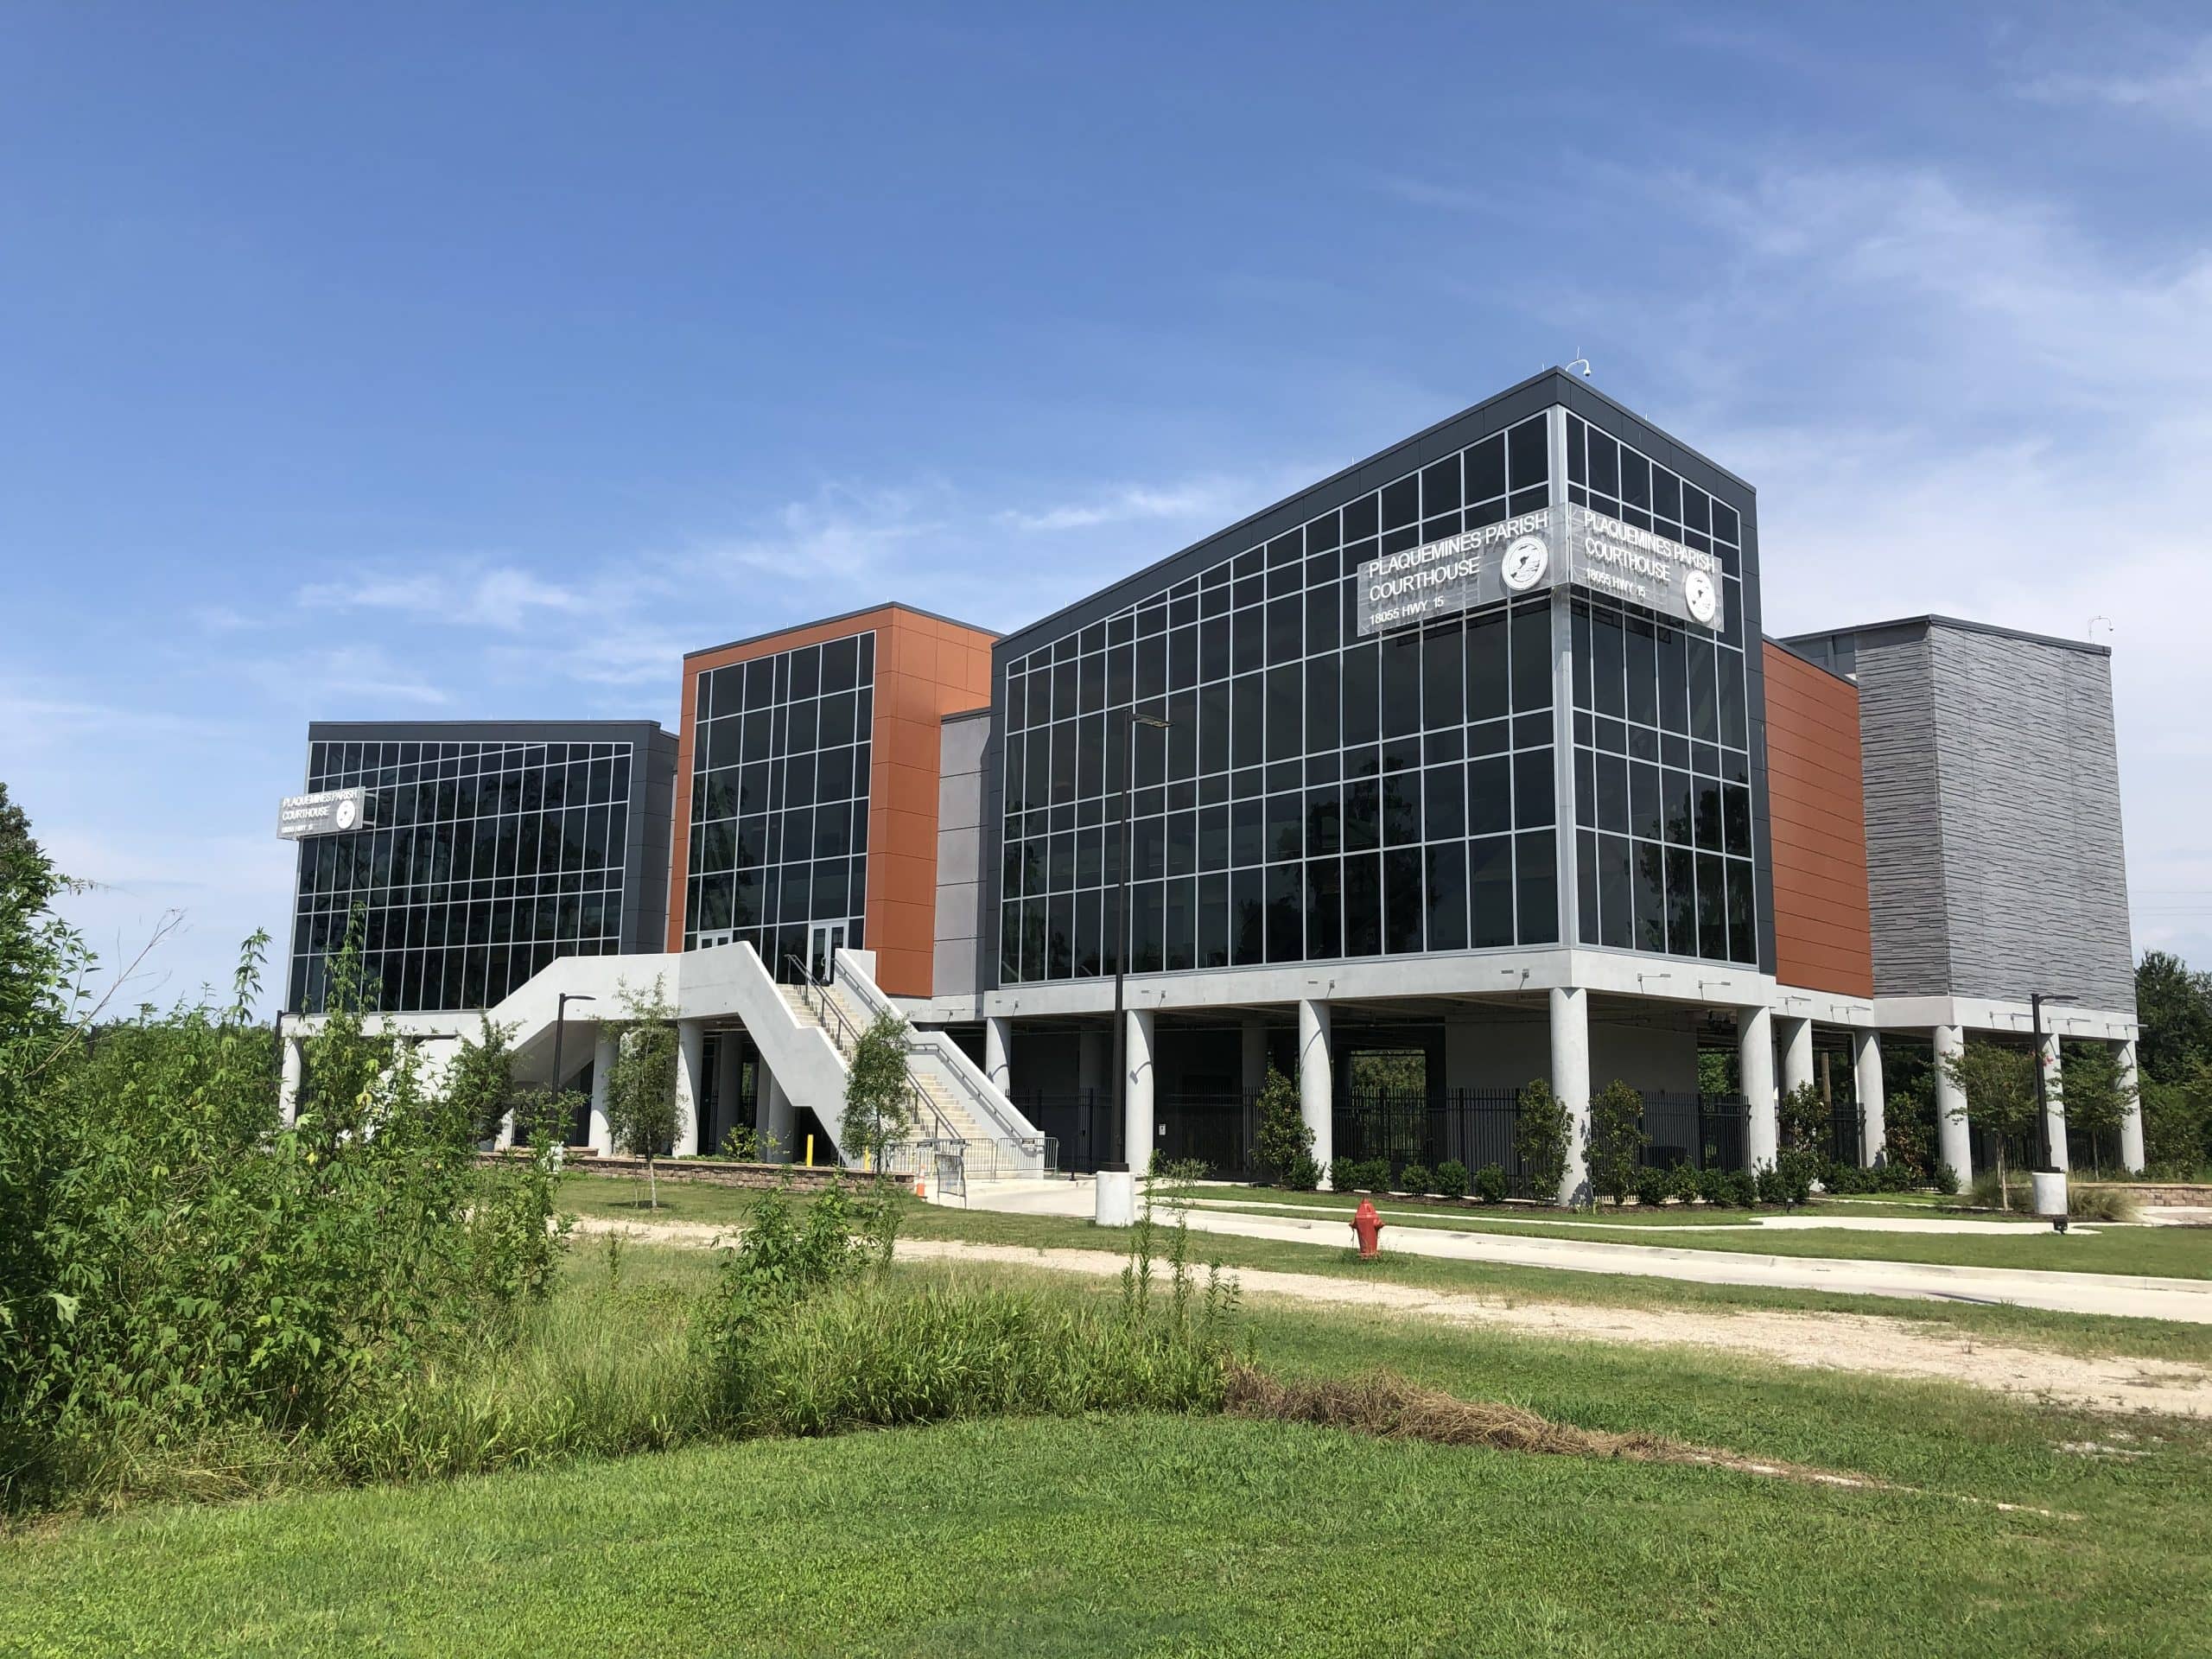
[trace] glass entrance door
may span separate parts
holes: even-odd
[[[846,944],[847,923],[841,920],[810,924],[809,931],[809,948],[808,964],[810,976],[820,983],[833,980],[835,952]]]

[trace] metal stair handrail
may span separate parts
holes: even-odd
[[[798,972],[803,998],[818,1019],[835,1020],[834,1041],[842,1054],[849,1043],[856,1049],[860,1033],[836,998],[830,994],[827,981],[817,977],[810,963],[798,956],[787,953],[785,962]],[[917,1109],[913,1121],[918,1127],[927,1124],[931,1140],[964,1144],[964,1141],[923,1087],[910,1065],[905,1065],[902,1059],[911,1104]]]

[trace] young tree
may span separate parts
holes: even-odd
[[[1808,1082],[1781,1095],[1777,1101],[1777,1155],[1774,1171],[1786,1200],[1791,1204],[1804,1204],[1823,1165],[1826,1135],[1831,1109],[1815,1084]]]
[[[519,1111],[523,1096],[512,1077],[512,1027],[495,1024],[485,1014],[477,1039],[461,1042],[445,1075],[448,1103],[463,1116],[472,1142],[494,1140],[509,1113]]]
[[[2062,1086],[2063,1116],[2069,1137],[2069,1162],[2093,1149],[2097,1139],[2114,1135],[2138,1098],[2137,1086],[2122,1075],[2113,1047],[2101,1041],[2062,1043]]]
[[[1566,1111],[1554,1095],[1548,1080],[1541,1077],[1532,1080],[1521,1092],[1514,1134],[1514,1149],[1534,1198],[1545,1204],[1559,1201],[1568,1151],[1568,1122]]]
[[[861,1152],[872,1169],[880,1175],[885,1151],[912,1134],[912,1084],[906,1056],[907,1023],[888,1009],[875,1019],[857,1041],[849,1070],[840,1138],[846,1153]]]
[[[2027,1052],[1986,1043],[1969,1043],[1961,1053],[1942,1059],[1944,1072],[1965,1096],[1965,1104],[1953,1114],[1962,1120],[1969,1116],[1997,1136],[1997,1164],[2002,1205],[2009,1210],[2009,1180],[2005,1148],[2005,1137],[2031,1138],[2036,1135],[2037,1106],[2033,1058]]]
[[[1276,1186],[1296,1187],[1311,1162],[1315,1132],[1305,1122],[1299,1089],[1286,1076],[1270,1066],[1256,1102],[1256,1117],[1253,1160],[1258,1172]]]
[[[1649,1140],[1643,1127],[1643,1100],[1639,1091],[1618,1078],[1594,1096],[1591,1103],[1588,1137],[1588,1162],[1593,1189],[1612,1198],[1618,1208],[1635,1185],[1642,1151]]]
[[[619,996],[624,1017],[610,1024],[616,1057],[607,1081],[607,1111],[609,1136],[616,1148],[646,1162],[650,1208],[658,1208],[656,1160],[673,1140],[678,1126],[676,1094],[678,1053],[674,1008],[666,997],[664,981],[657,977],[649,994],[623,984]]]

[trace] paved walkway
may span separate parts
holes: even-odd
[[[1385,1232],[1385,1249],[1452,1260],[1764,1287],[2014,1305],[2069,1313],[2117,1315],[2212,1325],[2212,1281],[2126,1275],[1813,1257],[1795,1257],[1586,1240],[1402,1227]],[[1348,1217],[1268,1217],[1194,1206],[1188,1217],[1194,1230],[1339,1249],[1350,1242]],[[1089,1181],[976,1183],[969,1189],[969,1207],[1032,1214],[1090,1216],[1095,1201]]]

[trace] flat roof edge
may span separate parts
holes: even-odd
[[[887,600],[825,617],[807,619],[742,638],[685,652],[682,659],[687,662],[696,658],[759,643],[784,634],[844,622],[886,610],[895,610],[979,633],[995,642],[1001,637],[996,631],[896,600]]]
[[[1936,613],[1925,613],[1860,625],[1806,631],[1777,642],[1788,646],[1794,641],[1872,633],[1891,628],[1915,627],[1945,628],[2012,639],[2108,658],[2113,653],[2109,646]]]

